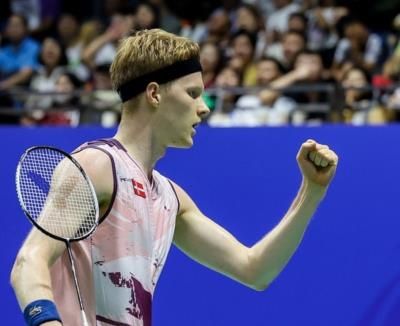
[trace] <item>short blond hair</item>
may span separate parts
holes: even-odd
[[[136,32],[132,35],[122,40],[117,50],[116,55],[110,68],[111,79],[113,87],[116,90],[125,83],[135,78],[173,64],[175,62],[194,58],[199,59],[199,45],[195,42],[187,38],[178,36],[164,31],[160,29],[151,29]]]

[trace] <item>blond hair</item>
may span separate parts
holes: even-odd
[[[122,40],[118,48],[113,62],[110,68],[111,80],[114,89],[118,89],[123,84],[135,78],[173,64],[178,61],[195,58],[199,59],[199,47],[197,43],[187,38],[177,36],[159,29],[153,29],[139,31],[132,35]]]

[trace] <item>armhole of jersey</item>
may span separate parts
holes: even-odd
[[[72,154],[75,154],[89,148],[99,150],[106,154],[109,158],[111,162],[112,167],[113,179],[113,191],[111,199],[106,211],[105,212],[99,219],[99,225],[103,222],[110,212],[114,204],[115,199],[117,191],[117,180],[115,164],[114,160],[110,153],[104,149],[91,145],[87,145],[89,146],[84,146],[82,147],[78,150],[73,152]]]
[[[177,200],[178,207],[177,208],[177,215],[179,214],[180,208],[180,203],[179,198],[176,192],[175,188],[172,183],[170,179],[167,178],[167,180],[169,183],[174,193]]]

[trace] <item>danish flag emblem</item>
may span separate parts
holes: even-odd
[[[145,193],[143,184],[140,183],[132,179],[133,188],[135,195],[142,197],[142,198],[146,198],[146,193]]]

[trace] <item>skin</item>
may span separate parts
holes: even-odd
[[[240,243],[234,236],[203,214],[183,188],[174,184],[180,203],[180,209],[177,215],[174,244],[195,260],[208,267],[256,290],[265,290],[284,267],[296,249],[310,220],[318,205],[323,198],[336,170],[338,157],[328,146],[319,144],[313,140],[309,140],[302,144],[297,155],[297,160],[303,179],[298,194],[280,223],[251,248]],[[148,84],[146,91],[133,101],[125,102],[122,120],[115,138],[119,140],[150,176],[155,164],[165,153],[167,147],[190,148],[193,144],[193,138],[196,132],[195,127],[209,111],[201,97],[204,87],[200,72],[182,77],[167,85],[161,86],[154,82]],[[53,299],[49,268],[65,249],[63,244],[43,235],[37,230],[33,229],[19,252],[11,276],[11,281],[22,310],[29,302],[42,298]],[[101,214],[106,210],[111,198],[113,183],[111,164],[109,158],[92,149],[88,149],[75,156],[92,180],[99,199]],[[50,322],[43,325],[61,325],[57,322]]]

